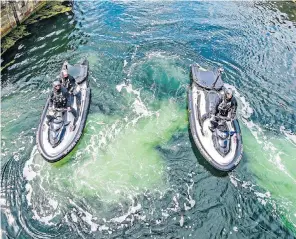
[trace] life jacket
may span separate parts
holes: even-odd
[[[60,92],[54,91],[53,100],[52,98],[53,102],[55,108],[65,108],[67,105],[67,98],[62,90],[58,91]]]
[[[223,116],[227,117],[229,112],[230,112],[233,106],[232,97],[229,101],[225,96],[222,101],[219,105],[218,107],[218,111],[221,116]]]
[[[63,78],[62,81],[63,88],[64,87],[69,90],[69,89],[71,86],[69,77],[65,78]]]
[[[75,79],[71,76],[69,74],[67,78],[62,78],[62,83],[63,87],[65,87],[68,91],[72,89],[75,84]]]

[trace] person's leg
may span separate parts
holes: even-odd
[[[71,131],[74,131],[76,127],[76,125],[77,119],[78,119],[76,110],[72,107],[70,107],[71,109],[72,110],[68,111],[72,113],[74,117],[74,121],[72,126],[70,128]]]
[[[81,113],[81,91],[78,91],[77,93],[76,91],[74,96],[76,99],[77,111],[77,115],[80,115]]]
[[[218,118],[215,116],[214,116],[210,119],[210,123],[211,125],[209,127],[210,130],[213,131],[215,130],[213,129],[216,129],[218,125]]]
[[[56,114],[56,112],[51,109],[52,110],[49,110],[46,116],[46,123],[49,127],[51,121],[55,118]]]
[[[68,100],[70,101],[71,107],[73,105],[74,97],[72,93],[69,93]]]
[[[80,107],[81,103],[81,91],[77,91],[79,92],[75,92],[76,102],[77,106]]]
[[[73,124],[75,127],[78,118],[77,113],[77,112],[73,107],[69,107],[72,109],[70,111],[73,115],[74,116],[74,120]]]
[[[46,123],[49,127],[50,122],[52,121],[53,117],[52,115],[46,115]]]

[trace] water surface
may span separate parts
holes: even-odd
[[[13,60],[13,64],[2,72],[1,176],[2,238],[237,238],[294,238],[296,225],[296,157],[295,121],[296,99],[296,56],[295,5],[247,2],[143,2],[117,1],[100,2],[76,1],[73,14],[61,15],[30,26],[31,35],[21,41],[3,57],[3,66]],[[244,142],[244,157],[237,169],[230,173],[220,173],[207,164],[194,145],[190,135],[187,113],[187,91],[189,83],[189,65],[195,62],[209,69],[223,66],[225,70],[224,79],[229,86],[234,88],[239,102],[238,116],[241,124]],[[35,135],[41,113],[52,83],[65,59],[73,64],[86,57],[90,63],[89,79],[92,90],[92,100],[88,119],[84,134],[75,150],[60,162],[52,165],[44,161],[36,149]]]

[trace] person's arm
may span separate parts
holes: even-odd
[[[236,99],[233,99],[230,111],[228,113],[227,117],[220,116],[220,120],[221,119],[228,121],[234,120],[236,116],[237,107],[237,103]]]
[[[211,114],[216,115],[218,112],[218,108],[220,104],[221,104],[223,100],[222,98],[223,97],[219,98],[218,103],[217,101],[216,105],[211,112]]]
[[[233,120],[236,116],[237,106],[237,102],[235,98],[233,101],[233,104],[231,108],[230,114],[230,118]]]
[[[74,78],[74,77],[69,75],[70,87],[69,91],[72,92],[73,92],[75,88],[76,82]]]
[[[67,100],[66,106],[67,108],[71,107],[71,102],[68,97]]]
[[[51,92],[49,102],[49,107],[52,107],[53,105],[53,94],[54,96],[53,92]]]
[[[76,82],[74,77],[71,75],[69,75],[69,79],[72,84],[76,84],[74,83]]]
[[[66,108],[70,107],[71,105],[70,96],[67,90],[64,88],[63,90],[63,94],[66,101]]]
[[[222,101],[222,97],[221,99],[220,97],[216,104],[214,108],[213,106],[213,109],[207,113],[203,115],[201,119],[202,121],[202,122],[206,120],[206,119],[211,117],[211,115],[216,115],[218,111],[218,107]]]

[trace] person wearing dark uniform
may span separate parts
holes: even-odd
[[[209,112],[213,115],[212,116],[210,120],[211,126],[210,124],[209,128],[212,132],[218,126],[220,121],[223,120],[229,121],[234,120],[236,116],[237,106],[237,102],[235,98],[231,89],[226,89],[224,97],[222,97],[217,104],[213,112]],[[210,116],[207,114],[202,117],[202,121],[203,121]]]
[[[67,111],[72,113],[74,117],[74,121],[73,126],[74,128],[77,120],[77,114],[76,110],[72,107],[71,108],[71,103],[69,100],[69,94],[66,88],[62,87],[60,81],[56,81],[54,82],[53,83],[53,90],[50,95],[49,105],[49,109],[50,111],[54,111],[54,109],[67,109]],[[50,122],[54,117],[51,115],[47,115],[47,124],[51,123]]]
[[[78,111],[78,115],[80,111],[81,99],[81,93],[80,91],[76,91],[76,81],[74,77],[69,74],[67,69],[64,69],[62,72],[62,77],[61,82],[63,86],[64,87],[68,90],[69,94],[69,101],[71,101],[71,104],[74,100],[74,95],[76,98],[76,102]]]
[[[76,82],[73,76],[69,75],[67,70],[63,70],[62,73],[62,78],[61,82],[64,88],[65,87],[72,96],[76,85]]]

